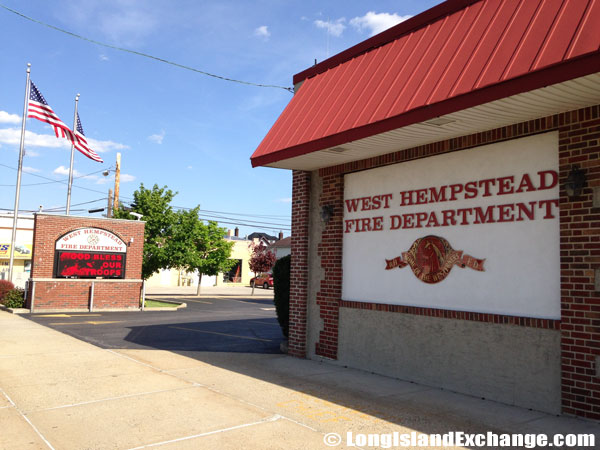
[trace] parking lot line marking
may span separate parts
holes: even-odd
[[[69,317],[98,317],[102,316],[102,314],[74,314]]]
[[[87,324],[100,325],[104,324],[119,323],[124,321],[84,321],[82,322],[58,322],[50,323],[50,325],[72,325]]]
[[[62,313],[63,314],[37,314],[33,317],[61,317],[65,318],[74,317],[97,317],[102,315],[100,314],[66,314]]]
[[[252,337],[235,335],[224,333],[209,331],[194,329],[190,328],[173,326],[169,326],[169,328],[179,329],[184,330],[198,332],[200,333],[213,334],[231,337],[244,339],[261,341],[266,342],[273,342],[273,340],[268,339],[256,338]]]
[[[33,317],[71,317],[71,315],[65,314],[47,314],[37,315],[37,314]]]

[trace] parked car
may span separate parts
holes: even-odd
[[[261,274],[255,277],[250,280],[250,285],[251,287],[258,286],[262,286],[264,290],[270,288],[268,287],[273,287],[273,278],[272,273],[264,273],[266,274]]]

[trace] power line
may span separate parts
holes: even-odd
[[[249,214],[243,213],[236,213],[205,210],[199,209],[199,218],[203,220],[213,220],[222,223],[232,225],[238,225],[252,227],[260,227],[274,230],[279,229],[289,231],[290,227],[289,222],[284,223],[276,222],[266,222],[247,219],[247,217],[260,219],[261,218],[278,220],[287,216]],[[67,184],[67,180],[57,180],[33,173],[25,172],[29,175],[51,181],[44,183],[35,183],[30,185],[48,184],[55,183]],[[104,194],[106,192],[83,187],[73,184],[73,187],[98,193]],[[99,199],[72,205],[77,206],[102,201],[107,201],[106,197]],[[90,175],[104,171],[104,169],[98,171],[76,177],[74,178],[83,178]],[[183,210],[190,210],[194,208],[174,206],[172,208]],[[0,166],[16,171],[16,168],[0,163]],[[45,210],[51,212],[57,212],[65,209],[54,208]],[[224,216],[220,214],[226,214],[234,216],[241,216],[241,218]],[[129,199],[133,201],[131,197],[122,196],[121,198]],[[23,211],[35,212],[35,210],[25,210]],[[10,210],[5,208],[0,208],[0,210]],[[0,186],[15,186],[14,185],[1,185]],[[225,221],[218,219],[226,219]]]
[[[64,207],[60,209],[44,210],[41,212],[50,212],[59,213],[63,211],[67,211],[65,207]],[[34,210],[20,209],[18,214],[25,213],[32,213],[40,211],[38,210]],[[14,211],[11,207],[10,209],[6,208],[0,208],[0,211],[7,211],[12,212]],[[86,209],[71,209],[71,211],[76,212],[86,211]]]
[[[216,211],[200,209],[199,211],[204,213],[208,213],[225,214],[237,216],[244,216],[258,218],[264,218],[273,219],[284,218],[288,218],[291,216],[287,215],[264,215],[252,214],[238,213],[228,212]],[[189,208],[181,208],[184,209],[191,209]],[[175,208],[179,208],[181,207],[177,207]]]
[[[57,180],[37,174],[26,172],[29,175],[47,180],[49,180],[53,182],[64,184],[68,184],[68,182],[67,181],[63,181]],[[87,188],[73,184],[73,187],[80,189],[89,191],[102,194],[106,194],[104,193],[106,192],[93,189]],[[6,168],[17,171],[19,169],[0,163],[0,166],[6,167]],[[9,186],[13,186],[15,185],[11,185]]]
[[[212,220],[221,224],[236,225],[245,226],[253,228],[261,228],[271,230],[292,231],[290,227],[277,227],[265,226],[254,224],[249,224],[241,222],[230,222],[228,221]],[[209,221],[210,220],[204,219],[201,220],[205,220]]]
[[[233,221],[244,221],[244,223],[238,223],[245,226],[258,226],[254,224],[269,225],[275,225],[275,227],[290,227],[289,221],[281,222],[273,222],[255,221],[245,218],[247,217],[259,219],[261,218],[278,220],[280,218],[285,218],[290,216],[280,215],[262,215],[242,213],[238,213],[215,211],[199,209],[199,217],[204,220],[225,219]],[[177,210],[185,210],[189,211],[195,208],[178,206],[172,205],[171,207]],[[226,215],[235,216],[242,216],[241,218],[224,216]],[[231,224],[237,224],[232,222],[231,222]]]
[[[223,224],[244,226],[258,228],[256,227],[274,230],[283,230],[290,231],[292,226],[288,223],[256,221],[242,218],[230,217],[212,214],[201,214],[205,211],[200,209],[198,215],[199,219],[206,221],[214,221]],[[223,212],[222,214],[230,214],[257,218],[261,216],[248,214],[236,213],[227,213]],[[195,208],[173,206],[172,207],[179,210],[191,210]],[[217,213],[221,212],[215,211]]]
[[[280,226],[289,226],[289,223],[280,223],[268,222],[256,221],[245,219],[239,219],[228,217],[217,215],[199,215],[200,218],[204,217],[209,219],[207,220],[218,219],[239,220],[243,220],[248,223],[262,224]]]
[[[199,217],[222,218],[232,220],[244,220],[250,222],[263,223],[273,225],[289,225],[289,220],[284,223],[276,222],[267,222],[259,221],[261,222],[254,221],[247,219],[241,219],[223,216],[219,214],[228,214],[236,216],[242,216],[254,218],[271,218],[268,216],[264,216],[249,214],[235,213],[231,213],[214,211],[210,211],[199,209]],[[192,208],[174,206],[172,207],[181,210],[192,210]],[[277,217],[287,217],[285,216],[274,216]],[[210,212],[217,213],[215,214],[210,214]]]
[[[32,186],[45,185],[55,183],[64,183],[68,181],[68,179],[63,180],[56,180],[44,182],[36,183],[21,184],[21,186]],[[72,178],[74,179],[78,179],[87,177],[105,171],[105,169],[101,170],[82,175]],[[11,187],[16,186],[15,184],[0,184],[0,187]],[[18,170],[11,167],[7,166],[3,164],[0,165],[14,170]],[[35,174],[30,172],[24,171],[26,174],[35,175]]]
[[[294,88],[275,85],[265,84],[261,84],[239,80],[217,75],[188,66],[170,61],[165,59],[140,52],[100,42],[57,27],[40,21],[8,7],[4,5],[0,4],[2,8],[25,19],[71,36],[94,44],[116,50],[133,54],[161,62],[191,71],[222,80],[236,83],[258,87],[283,89],[292,93]]]
[[[213,215],[209,213],[220,214],[226,214],[228,215],[239,216],[257,218],[261,218],[278,220],[280,218],[288,218],[288,215],[260,215],[256,214],[236,213],[229,212],[213,211],[209,210],[199,209],[199,213],[206,213],[203,215],[209,216]],[[180,210],[191,210],[195,208],[178,206],[173,206],[171,207]]]
[[[73,204],[70,206],[79,206],[94,203],[101,201],[106,202],[108,198],[104,197],[106,198],[102,198],[85,202],[77,203],[78,204]],[[63,207],[56,207],[54,208],[50,208],[42,210],[45,212],[53,212],[56,210],[64,210],[67,208]]]

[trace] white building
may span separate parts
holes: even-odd
[[[19,214],[18,217],[13,266],[13,283],[17,286],[22,288],[25,286],[25,282],[29,277],[31,266],[34,216],[26,214]],[[2,213],[0,216],[0,279],[8,279],[11,245],[12,232],[14,220],[14,213]]]

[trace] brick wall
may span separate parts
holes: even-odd
[[[308,260],[309,217],[310,195],[310,172],[293,171],[292,200],[292,224],[291,247],[291,269],[289,314],[290,320],[289,328],[288,353],[293,356],[302,357],[306,356],[306,320],[307,316]]]
[[[89,309],[92,280],[52,279],[54,275],[54,256],[56,240],[68,232],[81,228],[91,227],[104,229],[116,235],[128,244],[125,273],[126,280],[94,280],[94,309],[107,309],[138,308],[141,290],[141,272],[145,222],[137,221],[37,214],[35,217],[31,279],[47,279],[43,281],[35,281],[34,302],[34,310],[47,309]],[[28,306],[31,306],[31,290],[29,291]]]
[[[315,354],[332,359],[337,357],[339,304],[342,288],[342,247],[343,225],[343,212],[344,208],[343,201],[344,183],[342,174],[331,174],[323,177],[322,192],[319,203],[319,208],[326,206],[333,206],[333,215],[326,224],[322,236],[322,240],[318,248],[318,253],[323,271],[323,278],[316,296],[316,302],[319,307],[320,315],[323,321],[323,329],[319,334],[319,340],[316,344]]]
[[[597,375],[596,358],[600,357],[600,293],[594,290],[594,273],[600,266],[600,208],[593,208],[593,187],[600,187],[600,145],[600,106],[564,114],[559,119],[559,161],[561,187],[565,182],[573,164],[577,164],[587,173],[587,186],[581,196],[573,201],[568,200],[565,193],[561,190],[560,212],[561,256],[561,299],[562,385],[563,412],[600,420],[600,379]]]
[[[600,379],[597,375],[596,359],[600,357],[600,293],[594,290],[594,273],[600,269],[600,208],[593,208],[593,188],[600,188],[600,105],[579,110],[521,123],[506,127],[417,147],[346,164],[320,169],[319,174],[323,182],[323,191],[318,199],[319,205],[334,204],[334,216],[324,229],[318,253],[325,275],[316,299],[324,325],[316,345],[316,354],[332,358],[337,358],[337,344],[339,307],[369,309],[402,314],[415,314],[446,318],[452,320],[458,319],[539,328],[560,329],[562,346],[562,377],[562,405],[564,413],[600,420]],[[383,305],[344,301],[341,297],[342,269],[343,174],[474,147],[544,132],[559,130],[560,224],[561,256],[561,320],[557,321],[425,308]],[[293,238],[295,230],[297,242],[302,244],[297,250],[305,251],[308,246],[303,237],[308,227],[307,201],[304,190],[300,193],[297,189],[308,189],[301,185],[294,175],[294,198],[292,218]],[[573,164],[579,165],[586,172],[587,184],[581,196],[573,201],[567,198],[564,185]],[[306,309],[305,302],[302,322],[290,324],[298,337],[305,336]],[[292,297],[306,299],[305,278],[297,292],[292,286]],[[305,277],[305,256],[297,260],[296,272]],[[297,307],[294,314],[300,314]]]
[[[88,310],[90,305],[92,281],[61,281],[57,279],[56,281],[36,281],[34,307],[36,311],[47,309],[64,309],[75,310],[79,309]],[[117,309],[138,308],[141,290],[141,282],[128,282],[102,281],[96,280],[94,284],[93,309]]]

